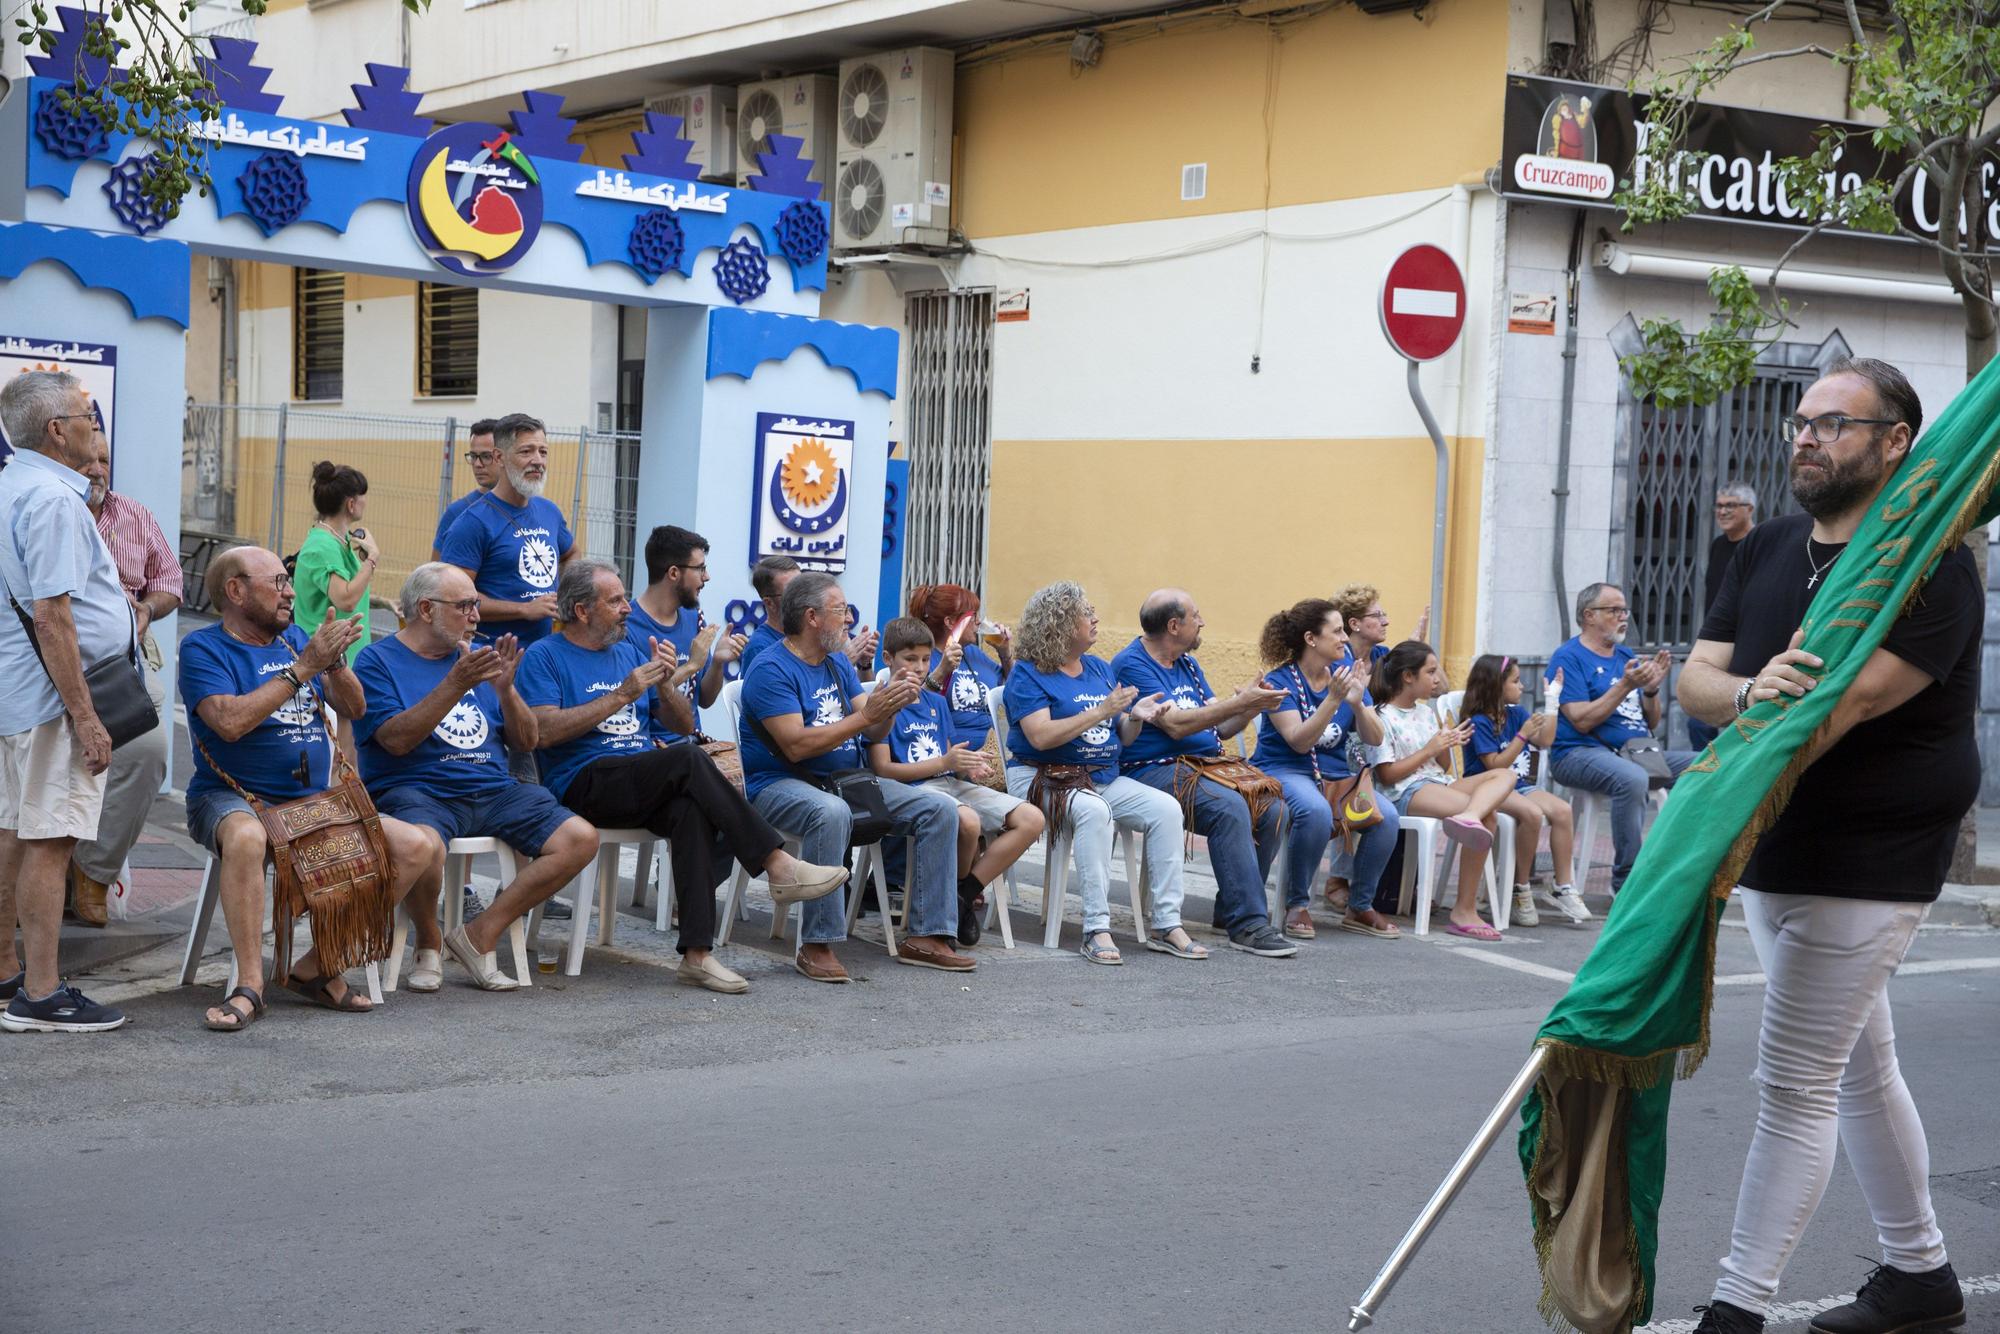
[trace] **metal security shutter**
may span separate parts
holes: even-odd
[[[418,283],[418,394],[422,396],[474,396],[478,387],[479,317],[477,288],[433,283]]]
[[[293,333],[293,397],[298,400],[339,400],[343,395],[345,274],[337,271],[300,268],[294,270]]]
[[[992,439],[991,412],[994,292],[985,290],[913,292],[906,300],[910,353],[910,373],[907,451],[910,465],[903,588],[929,583],[953,582],[982,593],[985,566]]]
[[[1758,493],[1758,521],[1796,509],[1788,486],[1791,443],[1780,425],[1818,374],[1812,367],[1760,366],[1752,380],[1707,408],[1662,409],[1644,402],[1631,417],[1626,560],[1627,596],[1633,610],[1629,639],[1633,645],[1684,650],[1691,647],[1701,624],[1708,547],[1714,535],[1713,504],[1717,488],[1732,480],[1744,480]]]

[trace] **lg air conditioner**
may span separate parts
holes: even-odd
[[[803,139],[801,156],[813,163],[808,178],[822,186],[821,199],[830,198],[829,181],[834,173],[834,105],[836,81],[831,75],[807,75],[738,85],[735,141],[737,186],[748,189],[748,177],[763,172],[757,154],[769,151],[769,135],[776,133]]]
[[[648,98],[644,110],[680,117],[682,121],[681,137],[693,143],[687,160],[698,168],[700,179],[734,184],[736,175],[735,134],[736,88],[728,85],[700,85]]]
[[[949,238],[954,57],[946,50],[917,47],[847,60],[840,64],[835,114],[837,170],[830,193],[835,248],[851,249],[912,244],[945,244]]]

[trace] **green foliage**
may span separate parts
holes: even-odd
[[[1621,360],[1636,393],[1665,407],[1706,406],[1749,379],[1759,352],[1776,338],[1784,322],[1784,303],[1779,301],[1775,318],[1768,312],[1741,267],[1729,266],[1713,270],[1707,286],[1719,312],[1708,326],[1689,336],[1678,321],[1651,319],[1641,322],[1642,350]]]
[[[191,191],[206,196],[211,183],[206,142],[195,135],[205,104],[214,102],[216,87],[198,68],[196,39],[186,36],[199,0],[75,0],[88,13],[73,80],[57,93],[67,113],[93,118],[104,130],[145,137],[154,145],[153,159],[141,182],[142,192],[170,218],[177,215],[182,201]],[[45,56],[55,53],[61,30],[45,0],[31,0],[28,16],[15,18],[19,42]],[[85,59],[106,62],[115,73],[94,83],[82,68]],[[263,16],[268,0],[239,0],[246,16]],[[400,0],[407,10],[422,14],[431,0]]]

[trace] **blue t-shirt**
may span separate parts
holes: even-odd
[[[742,695],[744,721],[738,741],[745,774],[747,795],[753,799],[770,783],[780,777],[795,776],[794,766],[768,748],[749,721],[798,714],[806,727],[837,725],[852,712],[850,702],[862,693],[860,682],[848,657],[840,653],[829,654],[819,665],[806,664],[779,638],[779,643],[758,658],[755,668],[745,677]],[[801,762],[796,767],[818,775],[866,766],[861,741],[852,738],[827,753]]]
[[[1326,726],[1310,753],[1296,751],[1274,724],[1274,712],[1261,715],[1254,764],[1269,774],[1314,777],[1316,762],[1318,778],[1329,780],[1351,778],[1355,771],[1351,752],[1357,741],[1353,706],[1343,701]],[[1315,690],[1296,666],[1285,666],[1266,674],[1262,683],[1267,688],[1285,691],[1288,699],[1278,708],[1297,711],[1302,719],[1309,719],[1325,700],[1328,689]],[[1364,691],[1364,703],[1372,705],[1372,700]]]
[[[619,688],[627,675],[645,661],[645,655],[625,639],[600,650],[582,649],[560,634],[541,640],[524,654],[516,674],[516,689],[531,707],[574,708]],[[540,750],[542,783],[560,799],[580,770],[600,758],[639,753],[653,748],[653,711],[656,691],[648,689],[637,701],[627,704],[572,740]]]
[[[219,622],[188,634],[179,649],[179,688],[194,740],[193,771],[186,790],[189,798],[228,788],[215,774],[200,750],[204,745],[240,785],[265,800],[285,801],[325,790],[329,783],[332,743],[325,725],[320,681],[313,680],[249,732],[234,742],[226,742],[199,716],[198,705],[211,696],[249,695],[290,663],[307,647],[308,637],[297,626],[289,626],[268,645],[248,645],[228,634]],[[302,757],[306,763],[302,781],[300,770]]]
[[[1544,673],[1544,681],[1550,680],[1558,668],[1562,669],[1564,678],[1560,704],[1595,701],[1616,685],[1635,653],[1623,644],[1614,645],[1610,656],[1600,656],[1590,650],[1575,636],[1552,653]],[[1552,755],[1558,758],[1575,747],[1600,746],[1616,751],[1629,739],[1651,735],[1643,714],[1643,693],[1635,690],[1626,695],[1615,711],[1590,733],[1580,733],[1560,711]]]
[[[746,677],[751,664],[762,652],[783,640],[784,636],[767,622],[757,625],[747,637],[746,645],[738,661],[739,673]]]
[[[1007,746],[1010,756],[1023,763],[1090,765],[1094,781],[1108,783],[1117,778],[1121,747],[1115,719],[1099,722],[1056,750],[1042,751],[1029,746],[1019,720],[1046,708],[1053,722],[1073,717],[1103,702],[1119,685],[1111,665],[1093,655],[1085,655],[1080,659],[1081,673],[1073,678],[1059,670],[1045,673],[1024,661],[1017,661],[1006,682],[1003,693],[1009,724]]]
[[[1171,708],[1192,710],[1205,707],[1214,695],[1198,662],[1191,654],[1184,654],[1168,667],[1161,667],[1147,651],[1141,638],[1136,638],[1115,656],[1111,663],[1120,683],[1137,689],[1141,700],[1162,693]],[[1127,771],[1166,761],[1181,755],[1218,755],[1221,749],[1217,732],[1212,727],[1175,740],[1153,722],[1142,726],[1136,739],[1124,748],[1120,766]]]
[[[405,755],[394,755],[375,740],[377,729],[428,696],[449,673],[459,657],[455,651],[437,659],[423,657],[393,635],[363,649],[353,666],[366,694],[367,710],[353,725],[361,773],[371,793],[417,783],[441,798],[452,799],[490,793],[512,784],[503,744],[503,716],[497,687],[488,681],[465,693],[431,732]]]
[[[1529,712],[1523,705],[1505,705],[1503,722],[1497,726],[1489,715],[1481,714],[1471,717],[1472,736],[1463,748],[1463,770],[1469,776],[1484,772],[1489,767],[1478,757],[1504,751],[1529,719]],[[1533,789],[1531,778],[1531,756],[1535,747],[1526,744],[1511,766],[1517,777],[1516,790],[1525,792]]]
[[[682,665],[688,662],[694,641],[704,624],[698,609],[683,609],[672,627],[662,625],[634,601],[626,625],[626,637],[646,658],[652,654],[650,639],[672,642]],[[678,688],[698,718],[700,681],[704,673],[696,673]],[[683,735],[665,727],[655,718],[654,734],[669,742],[687,739]]]
[[[433,549],[442,552],[445,539],[454,523],[477,498],[487,492],[476,489],[450,502],[441,515],[434,534]]]
[[[935,691],[923,690],[915,701],[900,711],[893,720],[887,740],[892,759],[897,763],[914,764],[938,758],[963,737],[957,736],[951,713],[943,696]]]
[[[955,737],[973,749],[982,747],[992,729],[989,695],[1001,686],[1003,676],[998,662],[979,645],[963,646],[962,658],[947,684],[946,695]],[[934,672],[943,656],[934,648],[929,665]]]
[[[477,592],[495,600],[528,601],[555,593],[561,557],[569,551],[574,541],[559,509],[545,497],[530,497],[526,506],[516,509],[491,492],[476,495],[446,535],[440,549],[443,561],[473,571]],[[551,633],[551,620],[546,619],[497,622],[486,630],[487,635],[514,633],[524,649]]]

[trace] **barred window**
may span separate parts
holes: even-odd
[[[300,400],[339,400],[343,393],[345,275],[338,271],[298,268],[293,271],[293,398]]]
[[[477,394],[478,336],[478,289],[473,287],[419,282],[417,306],[418,334],[418,395],[423,396],[471,396]]]

